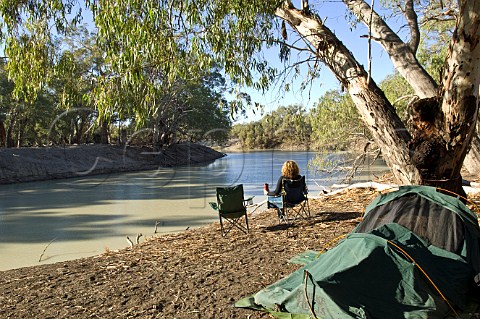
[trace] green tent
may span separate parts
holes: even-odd
[[[449,316],[460,316],[477,292],[475,279],[480,272],[479,240],[480,234],[477,218],[461,201],[451,196],[437,192],[435,188],[424,186],[405,186],[395,192],[380,195],[368,206],[362,222],[343,240],[334,248],[321,255],[287,277],[238,302],[237,307],[248,307],[268,311],[277,318],[390,318],[445,318]]]

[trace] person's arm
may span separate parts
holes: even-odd
[[[277,196],[281,193],[283,184],[283,176],[280,176],[277,182],[277,183],[276,187],[274,191],[270,191],[266,194],[269,196]]]

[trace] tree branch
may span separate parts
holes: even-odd
[[[410,34],[411,38],[408,45],[409,45],[410,49],[414,54],[417,52],[420,41],[420,33],[417,14],[415,12],[413,0],[407,0],[405,5],[404,14],[410,29]]]
[[[319,17],[312,15],[305,16],[302,11],[288,6],[278,7],[275,14],[280,18],[286,21],[296,32],[317,49],[316,56],[328,67],[343,86],[347,88],[352,99],[364,121],[381,148],[385,151],[384,156],[390,167],[401,167],[410,162],[407,144],[411,137],[389,101],[373,80],[368,83],[368,75],[364,68],[358,63],[352,54],[330,29],[324,25]],[[394,169],[393,173],[400,182],[416,182],[420,176],[418,171],[413,168],[406,173],[400,169]]]
[[[372,38],[378,41],[388,54],[397,71],[401,74],[412,87],[417,95],[421,98],[431,97],[436,95],[437,84],[429,74],[424,69],[417,60],[414,52],[409,45],[405,44],[399,37],[374,10],[372,11],[370,6],[364,0],[342,0],[351,12],[361,20],[364,24],[372,26],[371,33]]]

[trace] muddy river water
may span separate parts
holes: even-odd
[[[283,162],[288,159],[296,160],[306,178],[312,196],[318,194],[322,188],[338,182],[341,175],[316,174],[309,163],[316,155],[312,152],[297,152],[263,151],[264,152],[234,153],[206,165],[165,168],[151,171],[98,176],[0,186],[0,270],[50,263],[100,254],[106,251],[128,247],[127,236],[135,243],[137,234],[142,234],[141,241],[145,238],[201,226],[217,221],[218,217],[207,203],[215,200],[215,187],[244,183],[245,195],[255,195],[255,203],[264,201],[263,183],[275,184]],[[387,168],[382,162],[363,172],[357,179],[365,181]]]

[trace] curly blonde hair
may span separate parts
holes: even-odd
[[[282,167],[282,175],[287,178],[290,179],[294,179],[298,177],[300,173],[299,167],[298,166],[296,162],[292,160],[289,160],[285,162]]]

